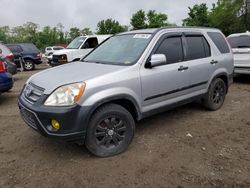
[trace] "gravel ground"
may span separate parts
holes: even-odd
[[[33,74],[48,67],[42,64],[36,71],[19,73],[14,76],[15,86],[10,92],[0,95],[0,187],[127,187],[169,187],[173,188],[232,187],[250,187],[250,80],[250,76],[243,76],[236,78],[234,83],[230,90],[222,109],[211,113],[195,103],[190,104],[146,119],[138,123],[134,140],[127,151],[117,156],[110,158],[97,158],[89,154],[83,146],[79,146],[43,137],[27,126],[20,117],[17,105],[17,97],[25,81]]]

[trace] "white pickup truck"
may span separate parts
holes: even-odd
[[[98,45],[103,41],[110,37],[111,35],[87,35],[85,36],[80,36],[74,39],[67,47],[68,48],[58,51],[54,52],[52,59],[52,60],[50,63],[51,66],[55,66],[71,62],[78,61],[81,59]]]

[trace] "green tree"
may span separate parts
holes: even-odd
[[[244,23],[245,17],[247,16],[247,12],[246,14],[239,15],[240,11],[243,6],[244,2],[243,0],[218,0],[217,4],[214,4],[210,14],[209,17],[211,24],[211,26],[221,29],[224,33],[224,34],[228,35],[232,33],[239,32],[244,32],[249,28],[250,24],[248,21],[248,23]]]
[[[75,27],[71,28],[70,27],[69,36],[69,37],[71,41],[77,37],[81,35],[81,32],[79,28]]]
[[[132,29],[134,30],[138,29],[142,29],[147,28],[147,22],[146,24],[147,18],[145,12],[142,10],[140,10],[138,11],[132,15],[132,17],[130,23],[132,25]]]
[[[202,26],[206,27],[211,25],[209,21],[209,13],[207,5],[204,3],[200,4],[197,4],[192,7],[188,7],[189,11],[188,16],[189,14],[189,17],[183,20],[183,25],[186,26]]]
[[[81,34],[84,35],[92,35],[93,33],[90,28],[84,28],[81,30]]]
[[[103,20],[99,22],[98,21],[97,28],[97,34],[114,34],[126,31],[126,28],[120,25],[119,22],[111,19],[105,19],[107,20]]]
[[[147,14],[148,24],[148,28],[157,28],[172,25],[170,24],[169,24],[167,20],[168,20],[168,16],[166,14],[162,13],[158,13],[154,10],[150,10]]]
[[[10,35],[9,37],[10,33],[10,29],[9,26],[3,26],[5,27],[0,27],[0,42],[7,43],[9,39]]]
[[[172,26],[177,24],[169,23],[168,21],[168,17],[166,14],[162,13],[158,13],[154,10],[149,10],[147,14],[142,10],[140,10],[133,14],[130,22],[132,26],[132,30],[138,29],[153,28],[157,28],[167,26]]]

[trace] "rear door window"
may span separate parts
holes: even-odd
[[[222,54],[229,53],[230,53],[230,50],[228,45],[226,41],[224,36],[221,33],[217,32],[209,32],[207,33],[217,47]]]
[[[187,60],[201,59],[204,58],[209,57],[211,54],[210,47],[208,43],[205,38],[201,35],[199,36],[186,36],[187,46]]]
[[[13,53],[21,53],[23,51],[21,47],[17,45],[8,45],[8,47],[12,52]]]
[[[240,36],[230,37],[229,36],[228,41],[232,48],[250,48],[250,36],[246,35],[242,35]]]
[[[181,37],[170,37],[165,39],[164,39],[157,49],[155,53],[156,54],[165,54],[167,59],[167,64],[175,63],[183,61],[183,52],[182,41]]]

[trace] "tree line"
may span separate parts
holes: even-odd
[[[43,49],[47,46],[50,46],[58,44],[67,44],[76,37],[81,35],[102,34],[113,34],[126,31],[140,29],[164,27],[165,26],[174,26],[177,24],[168,22],[168,15],[164,13],[160,13],[153,10],[146,12],[143,10],[139,10],[131,16],[130,25],[128,26],[121,25],[118,21],[111,19],[102,20],[98,22],[96,31],[94,32],[89,28],[82,28],[74,27],[69,29],[69,31],[64,31],[64,26],[60,23],[53,27],[46,26],[40,29],[38,24],[29,21],[21,26],[11,28],[8,26],[0,27],[0,40],[4,43],[31,42],[35,44],[39,49]],[[189,11],[187,18],[183,20],[183,26],[199,26],[219,28],[226,35],[237,32],[244,32],[250,29],[250,0],[218,0],[216,4],[213,4],[212,8],[210,11],[206,3],[197,4],[192,7],[188,7]]]

